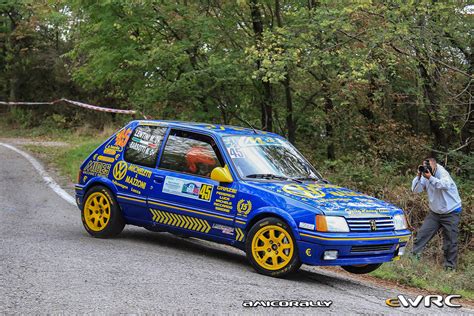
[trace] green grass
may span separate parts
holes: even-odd
[[[421,261],[405,255],[401,260],[384,264],[378,269],[370,274],[379,278],[394,281],[401,284],[419,288],[444,294],[459,294],[467,299],[474,300],[474,254],[470,253],[462,259],[456,272],[447,272],[443,270],[442,264],[433,263],[433,260],[421,258]]]
[[[50,164],[54,165],[54,167],[58,168],[60,173],[68,178],[71,182],[75,183],[77,180],[77,176],[79,168],[82,163],[89,155],[96,148],[105,141],[106,138],[98,138],[100,139],[87,140],[62,147],[49,147],[38,145],[26,145],[25,147],[32,152],[38,155],[44,159]]]

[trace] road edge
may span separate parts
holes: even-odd
[[[0,142],[0,146],[2,146],[16,152],[25,158],[35,169],[42,178],[45,183],[58,195],[63,199],[70,204],[76,206],[75,198],[68,193],[49,175],[43,166],[39,161],[29,154],[19,149],[12,145]]]

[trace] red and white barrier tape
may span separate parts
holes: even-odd
[[[77,106],[92,110],[113,113],[124,114],[128,114],[132,115],[136,114],[136,110],[125,110],[102,107],[101,107],[80,102],[62,98],[60,99],[49,102],[8,102],[0,101],[0,105],[53,105],[57,103],[64,102]]]

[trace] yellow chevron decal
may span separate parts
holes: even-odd
[[[194,217],[190,217],[190,219],[193,225],[192,225],[190,229],[192,230],[196,230],[197,226],[198,226],[195,218]]]
[[[243,231],[239,228],[235,228],[236,237],[236,241],[241,241],[239,242],[243,241],[244,237],[244,235]]]
[[[205,224],[204,233],[208,233],[210,231],[211,227],[207,221],[203,220],[204,224]]]
[[[171,217],[170,213],[167,212],[163,212],[163,216],[164,214],[166,218],[166,220],[165,224],[169,225],[173,225],[171,224],[173,221],[173,219]]]
[[[177,219],[177,221],[176,226],[181,227],[182,227],[181,225],[182,221],[181,220],[181,216],[177,214],[174,214],[174,215]]]
[[[193,222],[194,222],[195,226],[193,226],[194,230],[195,230],[199,231],[200,229],[200,224],[198,219],[196,218],[192,218]]]
[[[175,226],[177,226],[177,220],[174,214],[173,213],[169,213],[170,218],[171,216],[171,221],[170,225]]]
[[[157,211],[152,209],[150,210],[153,215],[152,220],[155,221],[157,217]]]
[[[157,211],[157,216],[156,221],[161,222],[163,222],[164,218],[164,216],[163,216],[161,211],[155,210],[156,213]]]
[[[189,225],[189,222],[186,216],[180,216],[182,217],[183,225],[182,223],[182,228],[183,228],[187,229]]]
[[[152,220],[162,224],[183,228],[200,232],[207,233],[212,229],[208,221],[201,219],[185,215],[182,215],[149,208],[152,215]]]
[[[204,233],[206,230],[206,222],[205,222],[201,219],[199,219],[199,224],[201,224],[199,230],[202,232],[200,233]]]
[[[185,229],[190,229],[192,225],[192,223],[190,219],[191,218],[186,217],[188,216],[182,216],[185,218],[186,224]]]
[[[202,224],[201,232],[208,233],[211,228],[207,221],[200,219],[200,221]]]
[[[171,208],[187,212],[189,212],[206,216],[209,216],[219,218],[223,220],[229,221],[233,221],[233,219],[228,217],[225,217],[208,213],[185,208],[168,204],[160,203],[153,201],[149,201],[150,204],[152,204],[164,207]]]
[[[167,224],[168,224],[168,219],[169,221],[168,217],[165,212],[159,211],[163,217],[163,221],[160,223]]]

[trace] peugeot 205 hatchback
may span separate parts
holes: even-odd
[[[375,270],[383,263],[396,259],[403,254],[410,235],[402,210],[381,200],[328,183],[287,140],[276,134],[237,127],[168,121],[132,121],[95,150],[81,165],[76,190],[77,203],[82,213],[82,222],[88,233],[95,237],[111,237],[120,233],[126,224],[141,226],[153,231],[166,231],[182,236],[194,237],[235,246],[245,251],[249,261],[258,272],[273,276],[282,276],[298,269],[302,263],[312,265],[339,265],[352,273],[365,273]]]

